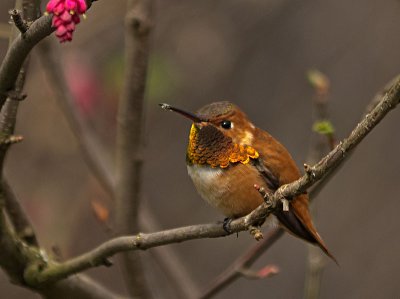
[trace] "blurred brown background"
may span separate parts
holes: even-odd
[[[311,68],[318,68],[331,79],[330,112],[339,139],[345,137],[356,124],[369,101],[387,82],[400,72],[400,2],[396,0],[313,1],[273,0],[185,1],[157,1],[155,34],[153,40],[146,111],[146,154],[144,178],[144,204],[148,205],[164,229],[219,220],[223,217],[204,203],[196,192],[186,172],[185,153],[189,124],[186,120],[161,110],[156,103],[165,102],[193,111],[212,101],[226,99],[238,104],[259,127],[267,130],[287,147],[299,165],[305,162],[312,133],[312,90],[306,81],[305,72]],[[323,276],[321,298],[399,298],[400,235],[399,198],[400,153],[399,108],[388,115],[357,149],[352,157],[323,191],[313,206],[318,208],[317,227],[339,262],[340,268],[328,260]],[[24,142],[12,147],[8,157],[6,171],[12,185],[32,219],[41,242],[50,253],[52,246],[58,246],[64,258],[82,253],[110,237],[94,217],[89,201],[99,201],[112,208],[112,203],[89,172],[54,97],[51,85],[46,80],[37,55],[34,50],[25,89],[28,97],[21,105],[16,132],[25,136]],[[77,104],[88,123],[94,128],[112,157],[115,134],[115,115],[123,71],[123,21],[126,3],[121,0],[95,2],[86,21],[79,24],[72,43],[60,45],[51,37],[77,100]],[[305,243],[286,235],[256,262],[255,268],[271,263],[278,265],[282,273],[270,279],[255,281],[240,279],[215,298],[302,298],[308,247]],[[190,276],[199,287],[203,287],[254,242],[246,232],[226,238],[192,241],[172,246],[178,253]],[[161,271],[152,260],[148,252],[142,253],[151,272],[148,277],[154,287],[156,298],[174,298]],[[117,291],[124,292],[117,266],[110,269],[95,269],[87,272]],[[33,294],[9,283],[4,274],[0,273],[1,298],[37,298]],[[8,20],[7,10],[13,6],[13,1],[1,0],[0,19],[4,24]],[[0,39],[0,55],[4,56],[8,41]]]

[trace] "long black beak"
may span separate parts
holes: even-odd
[[[175,112],[179,114],[180,114],[196,123],[205,122],[209,121],[207,119],[203,119],[198,116],[194,114],[183,110],[169,105],[169,104],[164,103],[160,103],[159,106],[163,109]]]

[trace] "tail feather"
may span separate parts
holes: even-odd
[[[299,206],[291,204],[289,211],[280,210],[277,212],[275,212],[275,215],[279,221],[289,232],[302,239],[311,243],[319,246],[324,253],[328,256],[337,264],[338,264],[336,259],[329,250],[316,230],[309,216],[308,209],[306,213],[298,213]],[[299,217],[298,215],[302,215]]]

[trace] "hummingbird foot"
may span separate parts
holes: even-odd
[[[223,227],[224,231],[228,233],[228,234],[232,234],[233,232],[230,227],[231,223],[233,220],[233,218],[230,218],[228,217],[223,220]]]

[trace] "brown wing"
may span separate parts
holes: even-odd
[[[258,163],[261,174],[265,178],[270,189],[274,191],[281,185],[293,182],[300,177],[300,172],[286,148],[266,132],[256,128],[256,134],[253,145],[260,155]],[[309,212],[308,205],[309,200],[307,194],[303,194],[290,201],[290,206],[289,211],[285,212],[279,208],[275,215],[282,225],[293,234],[311,243],[316,244],[330,257],[337,263],[336,259],[329,251],[314,226]]]

